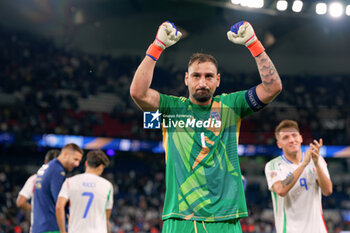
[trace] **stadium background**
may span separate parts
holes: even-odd
[[[39,168],[47,150],[68,140],[57,135],[75,135],[67,138],[89,148],[103,145],[113,164],[103,174],[115,187],[114,206],[111,220],[113,232],[159,232],[161,228],[161,213],[165,190],[164,179],[164,156],[160,147],[161,131],[142,129],[142,113],[129,98],[129,86],[134,72],[155,35],[158,26],[165,20],[173,21],[184,34],[183,39],[164,53],[158,63],[152,87],[164,93],[187,96],[186,88],[182,83],[189,56],[194,52],[212,53],[218,60],[223,83],[216,93],[230,92],[248,88],[260,82],[254,60],[243,46],[234,45],[227,40],[226,32],[231,25],[243,19],[251,23],[279,72],[284,86],[283,91],[270,106],[243,121],[240,139],[242,146],[240,159],[242,172],[248,180],[246,194],[250,217],[242,220],[243,232],[274,232],[271,197],[267,187],[263,171],[265,163],[280,152],[273,149],[275,144],[273,130],[280,120],[288,118],[296,120],[300,123],[305,145],[314,138],[323,138],[327,146],[341,146],[341,152],[335,153],[324,152],[334,186],[333,195],[323,199],[324,213],[329,232],[338,232],[350,230],[350,164],[348,147],[350,140],[349,92],[350,82],[350,46],[348,42],[350,37],[349,16],[337,18],[314,15],[311,8],[316,1],[304,1],[305,10],[300,13],[278,12],[273,9],[275,1],[267,0],[264,9],[252,10],[233,5],[222,0],[212,1],[200,0],[156,1],[138,0],[14,0],[0,2],[0,132],[0,232],[28,232],[29,214],[15,208],[15,200],[25,180]],[[72,175],[84,170],[80,167]]]

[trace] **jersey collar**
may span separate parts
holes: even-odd
[[[290,164],[295,164],[292,162],[288,159],[287,158],[283,153],[281,156],[283,160]],[[302,155],[300,163],[303,161],[304,157],[304,152],[302,152]]]

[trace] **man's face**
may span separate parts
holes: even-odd
[[[217,68],[213,63],[209,62],[197,63],[199,62],[195,62],[188,68],[188,72],[186,72],[185,83],[189,90],[190,98],[192,97],[196,102],[201,103],[205,103],[211,99],[216,89],[220,83],[220,74],[217,73]]]
[[[296,128],[282,128],[277,137],[277,143],[278,147],[284,151],[284,153],[289,154],[295,154],[299,151],[300,151],[301,144],[303,141],[302,137]]]
[[[69,170],[67,171],[72,171],[74,168],[79,166],[80,162],[82,159],[82,154],[77,151],[68,151],[67,154],[65,166],[65,169]]]

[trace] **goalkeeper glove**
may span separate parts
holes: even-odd
[[[250,51],[254,57],[255,57],[259,55],[266,50],[256,36],[253,28],[249,22],[245,21],[240,21],[242,22],[237,23],[231,27],[230,31],[227,32],[227,36],[230,41],[237,44],[241,44],[246,46]]]
[[[168,21],[162,23],[159,27],[156,37],[154,41],[149,47],[146,53],[146,55],[152,58],[153,60],[157,61],[161,54],[164,49],[171,46],[177,42],[181,38],[182,34],[181,32],[177,30],[174,24]]]

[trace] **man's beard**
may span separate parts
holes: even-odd
[[[209,90],[207,89],[200,89],[198,90],[192,95],[195,100],[202,103],[207,101],[211,99],[212,97],[212,96]],[[207,92],[202,92],[202,94],[199,94],[198,92],[199,90],[203,90]]]

